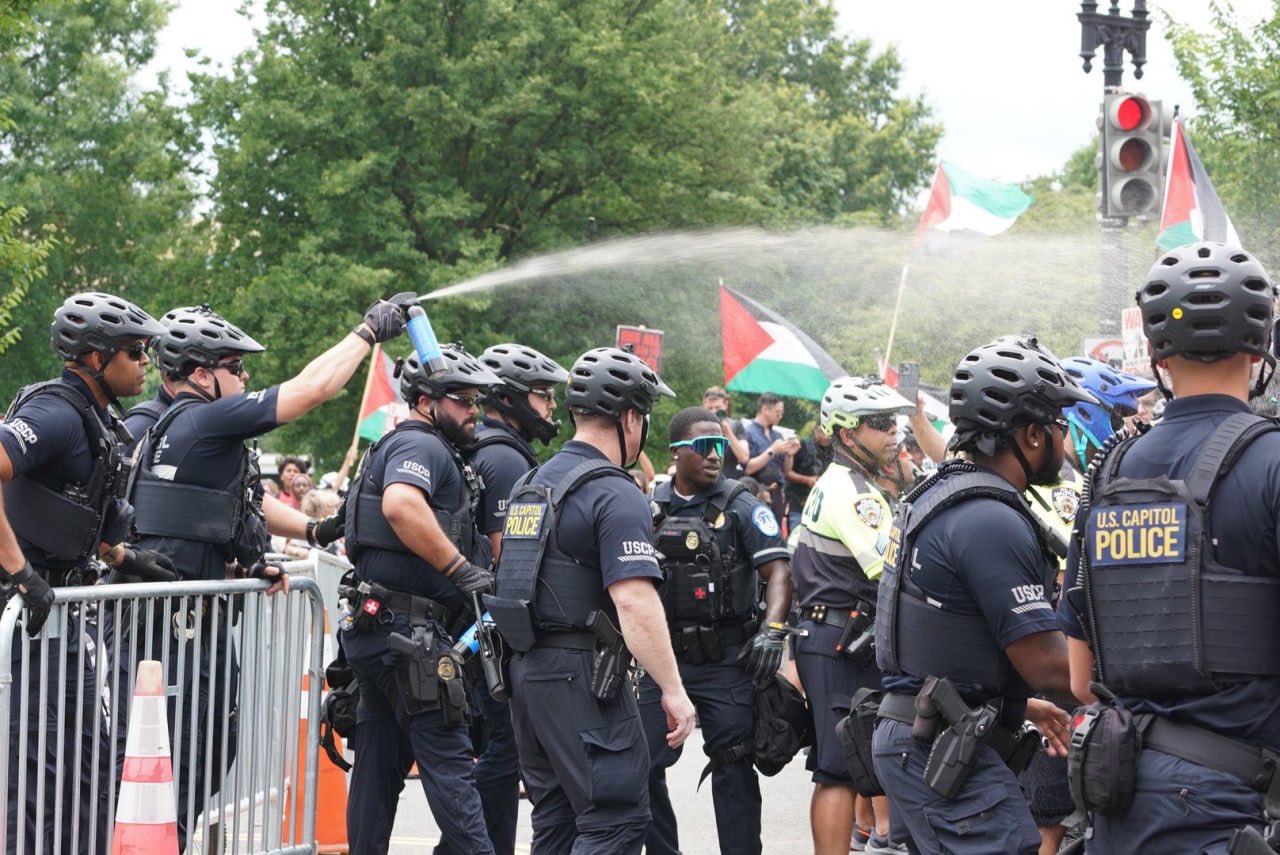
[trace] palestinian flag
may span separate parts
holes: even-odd
[[[981,178],[965,172],[946,162],[940,162],[936,172],[928,202],[917,227],[916,246],[934,233],[964,233],[992,236],[1007,230],[1030,205],[1033,199],[1017,186]]]
[[[399,385],[394,376],[395,363],[377,344],[371,356],[370,368],[361,404],[357,432],[359,438],[376,441],[408,417],[408,407],[399,394]]]
[[[773,392],[783,396],[820,400],[831,381],[845,375],[839,364],[810,337],[778,314],[722,284],[720,290],[723,353],[725,385],[728,390],[753,393]]]
[[[1182,119],[1173,122],[1170,151],[1169,170],[1167,175],[1157,245],[1162,251],[1201,241],[1213,241],[1239,247],[1240,240],[1230,219],[1200,160],[1184,131]]]

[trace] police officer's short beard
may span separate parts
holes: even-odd
[[[457,420],[444,413],[433,403],[431,410],[434,424],[443,437],[456,448],[463,448],[471,444],[474,440],[474,431],[468,431],[465,422]]]
[[[1051,486],[1057,483],[1061,477],[1061,468],[1063,461],[1054,452],[1052,441],[1048,441],[1044,458],[1039,468],[1030,477],[1029,484],[1039,486]]]

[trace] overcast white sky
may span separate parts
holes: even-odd
[[[1075,149],[1091,140],[1102,88],[1100,50],[1090,74],[1082,72],[1079,50],[1078,2],[1054,0],[834,0],[844,33],[871,39],[876,46],[896,45],[905,67],[903,91],[923,94],[945,127],[939,155],[969,171],[992,178],[1015,181],[1057,170]],[[253,41],[251,25],[236,12],[240,4],[234,0],[181,0],[162,34],[154,67],[171,69],[176,85],[185,86],[184,71],[193,66],[183,51],[192,47],[216,62],[226,63]],[[1125,82],[1128,87],[1182,107],[1184,114],[1195,113],[1188,87],[1178,79],[1159,12],[1165,10],[1177,21],[1201,28],[1208,27],[1208,0],[1150,0],[1153,24],[1148,36],[1148,61],[1142,81],[1134,80],[1131,65],[1126,65]],[[1257,20],[1275,8],[1272,0],[1234,0],[1235,9],[1247,20]],[[1133,0],[1122,0],[1122,10],[1128,15]],[[1099,0],[1100,11],[1107,10],[1110,0]]]

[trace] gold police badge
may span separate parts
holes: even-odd
[[[686,535],[685,540],[685,546],[689,551],[693,551],[697,550],[700,544],[700,539],[698,533],[690,530]]]
[[[437,676],[441,681],[448,682],[456,678],[457,674],[457,670],[453,660],[450,656],[446,655],[438,659],[437,670]]]

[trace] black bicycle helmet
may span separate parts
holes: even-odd
[[[74,361],[85,351],[96,351],[112,356],[118,351],[121,342],[132,339],[148,339],[161,335],[165,328],[141,308],[127,300],[102,292],[87,292],[71,296],[56,310],[51,327],[51,345],[59,357],[66,361]]]
[[[620,421],[627,410],[634,409],[643,415],[648,414],[659,397],[663,395],[675,397],[675,393],[666,385],[652,369],[633,353],[613,347],[603,347],[590,350],[581,355],[570,370],[565,402],[572,411],[602,415]]]
[[[1176,354],[1202,362],[1213,362],[1239,352],[1262,356],[1268,353],[1273,305],[1278,290],[1260,263],[1247,251],[1217,243],[1203,242],[1177,248],[1158,258],[1135,297],[1142,314],[1144,332],[1150,345],[1153,362]]]
[[[166,330],[155,345],[155,357],[160,370],[167,376],[178,378],[186,377],[197,367],[214,368],[222,358],[231,355],[264,352],[265,348],[241,330],[210,309],[208,305],[173,309],[164,316],[163,321]]]
[[[953,444],[958,448],[975,447],[978,440],[989,439],[980,449],[985,453],[993,453],[998,443],[993,439],[1024,423],[1048,424],[1060,417],[1062,409],[1077,403],[1098,403],[1095,397],[1076,383],[1062,368],[1055,357],[1033,337],[1006,336],[973,350],[961,360],[954,373],[950,393],[949,415],[957,430]]]
[[[489,347],[480,356],[481,363],[499,377],[500,382],[491,387],[486,397],[486,404],[495,408],[504,416],[514,419],[529,436],[546,444],[558,434],[561,422],[544,419],[528,404],[528,394],[534,387],[561,383],[568,379],[568,372],[552,359],[531,348],[516,343],[506,343]]]
[[[396,370],[402,398],[412,406],[416,405],[417,399],[424,395],[430,398],[439,398],[456,389],[476,387],[483,389],[500,382],[499,378],[459,344],[443,344],[441,351],[446,364],[445,372],[435,377],[426,376],[416,351],[399,362]]]

